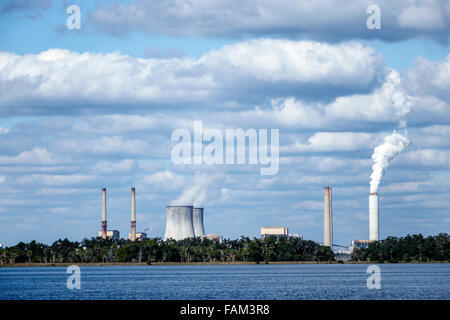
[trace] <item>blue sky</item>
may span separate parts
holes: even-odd
[[[380,184],[380,237],[412,233],[433,234],[450,231],[449,202],[448,198],[450,153],[450,104],[449,7],[447,1],[401,1],[394,3],[380,0],[382,30],[367,30],[366,23],[368,2],[347,0],[339,8],[327,3],[288,1],[284,3],[241,1],[214,2],[192,1],[37,1],[4,1],[0,8],[0,241],[7,245],[34,239],[46,243],[65,237],[76,240],[96,235],[100,226],[102,186],[108,188],[108,227],[118,229],[124,237],[129,231],[129,193],[132,186],[136,187],[139,232],[145,229],[150,236],[163,236],[165,224],[165,206],[177,199],[189,197],[205,207],[205,229],[233,239],[242,235],[257,236],[262,225],[285,226],[309,239],[322,241],[323,186],[333,186],[335,242],[341,244],[368,237],[368,194],[373,150],[402,123],[407,123],[407,138],[411,143],[390,165]],[[256,165],[174,165],[170,159],[171,134],[175,128],[192,128],[193,120],[201,120],[207,128],[272,128],[280,130],[280,171],[274,176],[261,176]],[[73,3],[81,8],[81,30],[67,30],[65,9]]]

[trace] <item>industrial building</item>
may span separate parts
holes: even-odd
[[[352,252],[354,248],[368,248],[369,244],[375,242],[374,240],[352,240],[350,248]]]
[[[135,238],[133,239],[136,239],[131,241],[136,241],[143,240],[147,239],[147,234],[144,232],[137,232],[135,234]],[[131,233],[127,236],[129,236],[129,240],[131,240],[132,235]]]
[[[120,232],[116,230],[107,230],[107,205],[106,188],[102,188],[102,218],[101,229],[98,233],[98,237],[104,238],[110,238],[114,240],[120,240]],[[144,232],[136,232],[136,211],[135,190],[134,186],[131,190],[131,231],[128,236],[128,239],[132,241],[139,240],[147,239],[147,234]]]
[[[220,235],[216,234],[207,234],[203,236],[202,235],[202,239],[215,240],[219,242],[220,243],[222,243],[223,239],[224,238]]]
[[[111,238],[113,240],[119,240],[120,238],[120,232],[117,230],[107,230],[106,232],[106,236],[104,237],[103,235],[103,231],[99,231],[98,236],[103,238]]]
[[[289,234],[288,229],[289,228],[281,227],[271,227],[267,226],[265,227],[261,227],[261,238],[263,239],[270,236],[274,236],[277,238],[284,237],[288,237]]]

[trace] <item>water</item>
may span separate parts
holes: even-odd
[[[450,264],[381,264],[381,290],[369,290],[366,286],[367,279],[370,275],[366,273],[367,265],[357,264],[336,265],[299,265],[295,264],[277,265],[163,266],[127,266],[81,267],[81,290],[69,290],[66,285],[69,276],[66,272],[66,267],[46,267],[0,268],[0,299],[163,299],[319,299],[450,299]]]

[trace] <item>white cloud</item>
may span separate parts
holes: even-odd
[[[318,102],[312,103],[308,103],[294,98],[278,99],[272,100],[272,109],[264,109],[256,108],[250,111],[245,111],[241,113],[242,117],[261,120],[271,123],[274,125],[286,126],[290,128],[329,128],[340,129],[349,127],[349,122],[358,123],[362,121],[373,122],[397,122],[405,117],[414,106],[415,98],[408,95],[403,87],[399,73],[392,69],[388,74],[384,83],[372,92],[367,94],[359,94],[337,97],[336,100],[326,104]]]
[[[103,31],[115,34],[122,34],[132,30],[138,30],[150,33],[192,37],[236,37],[273,35],[297,38],[303,36],[334,41],[352,38],[370,38],[377,37],[388,40],[399,40],[417,36],[424,36],[443,38],[448,37],[450,16],[448,0],[424,0],[414,1],[406,0],[398,1],[380,0],[375,3],[370,0],[349,0],[297,1],[293,0],[280,2],[268,0],[256,1],[247,0],[215,1],[192,0],[187,2],[174,0],[158,1],[133,0],[124,5],[115,4],[96,10],[93,14],[93,20]],[[367,31],[365,23],[368,16],[366,12],[367,7],[374,4],[380,6],[383,29],[374,34]]]
[[[186,183],[186,179],[183,175],[179,175],[167,170],[159,171],[149,175],[143,178],[143,183],[148,184],[153,186],[151,187],[159,188],[165,190],[178,190],[184,187]]]
[[[386,80],[380,88],[375,90],[372,94],[360,95],[361,94],[342,97],[338,97],[336,101],[327,106],[325,113],[333,118],[342,118],[350,120],[382,121],[397,121],[403,118],[410,110],[413,103],[412,98],[407,94],[403,88],[401,78],[398,72],[392,70],[388,75]]]
[[[7,134],[11,131],[10,130],[9,128],[1,127],[0,125],[0,135],[3,134]]]
[[[422,5],[420,6],[413,5],[404,9],[398,17],[398,23],[399,27],[408,29],[421,30],[426,30],[443,31],[448,30],[448,18],[450,18],[450,12],[448,12],[448,2],[447,5],[447,12],[444,11],[446,7],[443,7],[441,2],[437,1],[422,1]]]
[[[399,156],[403,159],[398,161],[404,161],[407,163],[417,165],[429,166],[450,167],[450,151],[431,149],[424,149],[420,150],[417,150],[405,153],[403,156]]]
[[[362,149],[371,149],[375,143],[374,135],[368,133],[350,132],[317,132],[308,139],[307,143],[297,142],[292,145],[281,147],[280,150],[284,152],[320,152],[343,151],[354,151]]]
[[[33,165],[37,164],[46,165],[54,164],[57,162],[57,158],[49,152],[44,148],[38,148],[38,147],[28,151],[24,151],[20,153],[16,156],[0,156],[0,164],[28,164]]]
[[[429,95],[435,96],[446,101],[450,101],[450,55],[449,53],[444,61],[431,61],[423,57],[419,57],[415,60],[415,64],[414,68],[408,69],[405,76],[405,83],[410,91],[422,96]]]
[[[131,155],[144,154],[150,150],[150,146],[148,142],[140,139],[125,138],[122,136],[104,136],[99,138],[86,140],[84,139],[62,140],[58,141],[57,144],[58,148],[70,153],[102,154],[120,154]]]
[[[73,130],[82,133],[113,134],[119,134],[134,131],[153,131],[160,132],[165,130],[167,131],[174,128],[185,127],[192,124],[191,121],[176,116],[164,114],[145,115],[129,114],[113,114],[107,115],[85,117],[81,118],[72,125]]]
[[[323,202],[319,201],[314,201],[308,200],[306,201],[300,201],[302,202],[292,204],[292,208],[299,209],[304,209],[315,210],[320,211],[318,210],[323,210],[324,205]]]
[[[98,161],[96,164],[93,168],[94,171],[102,173],[111,173],[129,171],[135,166],[135,161],[131,159],[126,159],[122,161],[111,162],[113,161]]]
[[[450,147],[450,125],[433,125],[428,127],[420,128],[412,128],[408,131],[408,135],[411,141],[414,141],[414,145],[421,149],[426,149],[433,148],[437,149],[446,148]]]
[[[83,183],[94,179],[94,176],[90,176],[77,174],[57,175],[36,174],[33,174],[18,178],[17,177],[17,182],[21,184],[31,184],[42,185],[57,186],[61,186],[73,184]]]
[[[155,103],[162,104],[194,102],[199,103],[208,103],[220,101],[221,107],[228,102],[241,103],[247,99],[257,99],[261,102],[269,96],[294,95],[303,87],[306,95],[310,88],[322,89],[331,88],[357,91],[370,89],[384,77],[384,63],[382,57],[371,48],[354,42],[333,45],[309,41],[298,41],[263,39],[257,39],[226,46],[205,54],[199,59],[188,58],[163,60],[135,58],[117,53],[80,53],[59,49],[51,49],[36,55],[30,54],[22,56],[0,51],[0,104],[5,106],[16,105],[36,106],[62,104],[73,106],[87,107],[93,103],[104,104],[137,103]],[[63,110],[53,107],[53,112],[65,112]],[[151,121],[147,121],[147,125],[154,125]],[[15,113],[21,110],[10,109]],[[134,122],[140,119],[129,119]]]

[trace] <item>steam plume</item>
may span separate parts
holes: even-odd
[[[384,138],[384,143],[376,147],[372,155],[373,164],[372,169],[372,173],[370,179],[370,193],[376,193],[381,180],[387,168],[392,160],[402,152],[405,148],[409,146],[410,142],[406,136],[406,130],[405,132],[405,136],[399,133],[397,133],[395,129],[392,134]]]
[[[199,207],[203,206],[206,200],[210,198],[214,192],[215,187],[219,184],[223,176],[219,174],[215,175],[209,175],[202,173],[197,172],[194,176],[191,183],[188,187],[184,189],[180,197],[172,202],[171,205],[193,205]]]

